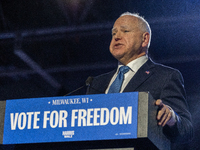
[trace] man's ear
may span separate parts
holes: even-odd
[[[148,43],[150,42],[150,34],[148,32],[144,32],[146,33],[143,33],[143,38],[142,36],[143,40],[142,47],[148,47]]]

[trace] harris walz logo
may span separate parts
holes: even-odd
[[[73,134],[74,136],[74,131],[62,131],[62,136],[63,134],[64,138],[72,138]]]

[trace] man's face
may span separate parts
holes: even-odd
[[[126,65],[131,61],[143,55],[145,55],[145,53],[144,49],[142,45],[144,39],[143,38],[143,33],[145,33],[141,31],[138,26],[138,18],[137,18],[133,16],[125,15],[126,16],[119,17],[114,24],[112,31],[112,39],[110,45],[110,51],[113,56],[119,61],[123,64]]]

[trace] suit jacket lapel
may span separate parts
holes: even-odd
[[[102,76],[101,81],[101,83],[96,84],[92,87],[98,90],[99,94],[101,93],[105,93],[106,90],[109,84],[111,79],[115,73],[116,71],[116,69],[108,73],[107,74],[107,75]]]
[[[116,69],[114,70],[109,74],[107,78],[104,79],[104,83],[106,83],[102,85],[104,86],[103,89],[104,89],[103,92],[105,93],[106,90],[112,78],[116,71]]]
[[[130,81],[126,87],[123,92],[130,92],[134,91],[145,81],[152,75],[153,75],[154,72],[153,71],[154,63],[149,59],[136,73]]]

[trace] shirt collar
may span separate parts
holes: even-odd
[[[148,56],[147,55],[143,55],[145,56],[142,56],[128,63],[127,65],[130,69],[131,71],[136,73],[141,66],[148,60]],[[117,72],[118,72],[120,67],[124,65],[123,64],[119,62],[118,61],[118,65]]]

